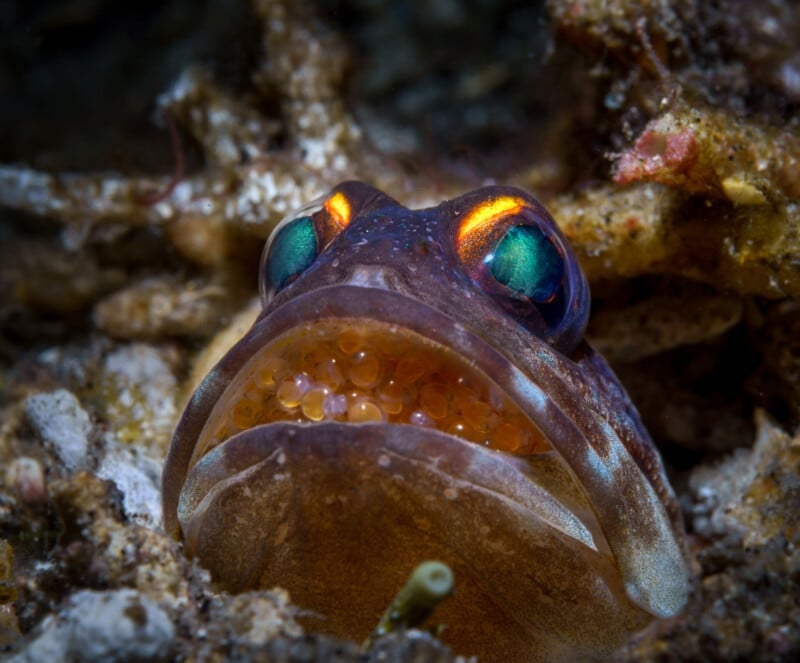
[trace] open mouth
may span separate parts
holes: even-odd
[[[399,292],[359,285],[339,284],[306,292],[266,312],[217,365],[194,394],[176,430],[163,476],[165,527],[184,540],[187,554],[200,560],[223,586],[236,591],[285,583],[297,598],[326,612],[326,589],[315,580],[340,567],[344,586],[358,588],[353,604],[364,604],[362,586],[351,577],[374,581],[376,596],[384,590],[387,576],[409,559],[433,558],[455,563],[481,597],[507,596],[498,612],[515,618],[543,588],[557,587],[538,603],[531,624],[547,613],[555,593],[574,606],[584,603],[573,591],[579,576],[618,606],[631,601],[654,614],[671,614],[658,603],[674,578],[685,573],[681,555],[652,488],[593,399],[592,384],[535,338],[523,338],[501,324],[490,343],[478,329],[461,323],[455,301],[442,311]],[[554,575],[547,563],[519,566],[518,560],[556,560]],[[677,606],[683,594],[665,594]]]
[[[482,446],[524,457],[553,450],[545,435],[486,373],[452,350],[409,329],[385,322],[352,318],[329,318],[296,326],[273,339],[247,361],[219,399],[204,426],[194,452],[193,463],[222,442],[247,429],[275,422],[321,422],[410,424],[442,431]]]
[[[481,519],[481,537],[539,550],[545,540],[558,547],[578,545],[578,556],[589,555],[612,583],[614,575],[611,552],[584,489],[556,446],[555,434],[570,436],[569,428],[553,424],[552,431],[533,421],[537,414],[550,424],[548,400],[537,398],[537,385],[523,381],[519,370],[481,338],[441,314],[400,296],[359,288],[358,296],[317,298],[314,307],[283,307],[258,323],[210,376],[175,436],[193,443],[182,458],[180,446],[173,461],[187,468],[178,492],[167,481],[165,504],[173,505],[188,553],[214,569],[218,580],[228,587],[244,588],[291,573],[280,565],[326,558],[322,551],[346,549],[345,556],[383,560],[395,546],[400,555],[458,558],[471,545],[465,538]],[[234,529],[227,523],[243,521],[257,513],[257,526]],[[450,530],[456,514],[471,524],[455,534]],[[386,522],[391,522],[396,543],[386,544]],[[380,313],[381,319],[360,314],[369,311]],[[554,405],[551,415],[558,424],[558,410]],[[410,319],[413,329],[396,318]],[[528,392],[532,403],[519,399]]]

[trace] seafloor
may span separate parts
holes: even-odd
[[[546,203],[580,256],[595,296],[588,336],[614,365],[661,450],[683,508],[698,580],[689,605],[681,616],[655,624],[617,655],[618,661],[796,661],[800,655],[800,3],[788,1],[698,0],[501,2],[357,0],[309,3],[286,0],[175,0],[122,3],[109,0],[0,3],[0,525],[0,658],[17,662],[54,660],[451,661],[447,649],[428,636],[391,638],[369,652],[303,631],[289,597],[279,590],[235,596],[215,592],[209,578],[160,530],[159,469],[187,390],[252,319],[260,244],[278,219],[342,179],[365,178],[410,206],[427,205],[492,180],[526,187]]]

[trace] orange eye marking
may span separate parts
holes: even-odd
[[[522,199],[513,197],[502,197],[489,200],[476,206],[462,221],[457,236],[457,241],[460,245],[471,234],[496,220],[521,211],[526,205]]]
[[[351,215],[351,207],[349,201],[341,192],[337,192],[324,203],[324,207],[338,226],[339,232],[349,224]]]

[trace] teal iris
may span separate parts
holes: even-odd
[[[270,285],[276,290],[283,288],[288,282],[306,269],[314,260],[318,254],[317,239],[312,219],[308,217],[301,217],[290,222],[278,231],[270,247],[267,259],[267,275]]]
[[[538,303],[549,302],[560,289],[565,267],[563,259],[554,245],[537,226],[515,226],[509,230],[494,252],[488,259],[492,275],[498,282]]]

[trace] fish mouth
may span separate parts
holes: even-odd
[[[338,284],[307,291],[265,311],[248,333],[230,350],[196,390],[175,431],[162,477],[164,527],[230,588],[268,586],[296,571],[295,566],[322,560],[319,553],[345,547],[352,559],[385,559],[387,534],[404,539],[397,555],[460,558],[482,587],[497,569],[497,550],[521,560],[541,554],[592,574],[617,605],[629,601],[653,615],[673,615],[685,602],[688,575],[665,508],[618,436],[637,430],[621,414],[611,422],[579,367],[541,341],[509,328],[495,329],[456,311],[452,314],[402,292],[362,285]],[[530,598],[510,576],[502,590],[515,597],[503,614],[518,615]],[[460,426],[472,416],[476,423],[468,434]],[[542,587],[557,579],[541,577],[533,586]],[[324,572],[323,566],[311,569],[310,578]],[[262,398],[254,405],[252,387]],[[261,576],[257,564],[269,564]]]
[[[550,505],[540,513],[562,513],[556,518],[545,517],[553,527],[594,551],[607,556],[608,546],[585,491],[558,447],[582,443],[580,433],[537,383],[491,343],[445,313],[403,294],[373,287],[333,285],[299,296],[264,314],[245,337],[226,355],[196,392],[177,429],[167,463],[171,480],[164,482],[165,526],[172,531],[184,530],[211,483],[195,480],[217,461],[238,472],[247,468],[231,461],[234,451],[244,458],[243,448],[290,429],[296,445],[325,445],[325,429],[347,437],[346,430],[367,429],[376,449],[391,439],[399,453],[403,439],[409,449],[429,439],[441,452],[461,455],[486,475],[507,477],[495,487],[509,485],[509,472],[517,478],[520,495],[535,485],[536,500],[510,498],[527,511],[535,501]],[[181,494],[185,481],[194,485]]]
[[[450,347],[398,324],[372,319],[333,317],[303,323],[270,340],[248,359],[217,402],[199,436],[192,463],[237,434],[257,426],[282,422],[314,424],[322,422],[403,424],[436,430],[484,447],[522,457],[551,452],[553,448],[543,432],[487,373]]]

